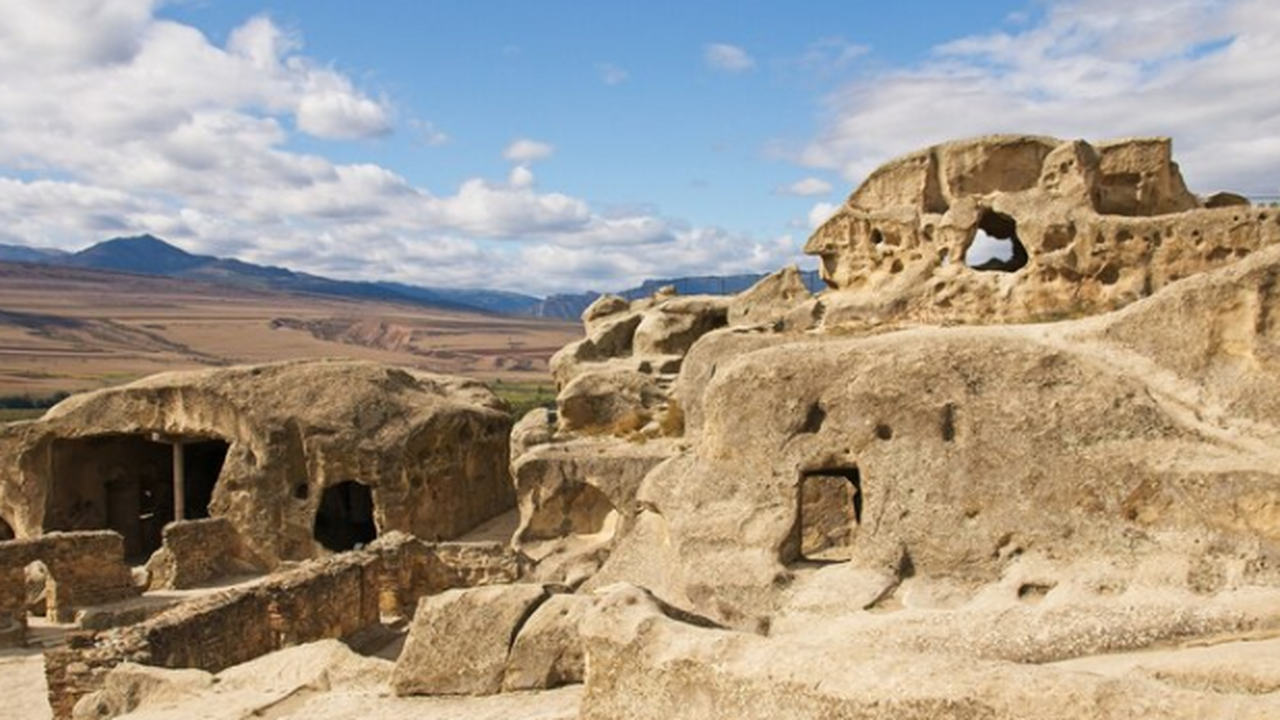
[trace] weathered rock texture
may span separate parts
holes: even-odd
[[[161,549],[152,555],[147,564],[148,584],[149,589],[172,589],[191,588],[231,576],[256,573],[264,569],[259,565],[254,553],[250,551],[229,521],[224,518],[212,518],[203,520],[175,521],[165,526],[162,533],[163,543]]]
[[[503,691],[546,689],[583,681],[585,670],[580,624],[594,602],[593,598],[579,595],[554,595],[538,607],[519,631],[510,652],[503,680]]]
[[[420,597],[471,586],[515,582],[519,566],[513,553],[497,543],[428,543],[395,531],[375,541],[368,548],[308,562],[254,584],[244,585],[186,602],[140,623],[77,637],[68,647],[51,650],[45,662],[50,702],[57,718],[68,717],[80,699],[111,688],[103,687],[112,670],[123,663],[170,668],[188,668],[215,672],[281,649],[326,638],[343,638],[378,626],[383,616],[405,615]],[[18,543],[44,542],[54,536]]]
[[[1274,209],[1249,207],[1228,196],[1202,202],[1185,189],[1163,139],[1090,144],[1021,136],[946,144],[892,162],[874,174],[809,242],[832,289],[815,298],[795,296],[754,320],[749,308],[783,294],[780,275],[737,301],[741,323],[702,335],[684,357],[675,395],[684,413],[683,449],[647,473],[635,494],[636,513],[587,589],[622,580],[736,630],[699,629],[671,619],[639,590],[614,592],[586,620],[587,688],[583,717],[1270,717],[1280,706],[1250,688],[1267,687],[1267,673],[1192,658],[1185,645],[1269,639],[1280,627],[1280,401],[1280,221]],[[1050,664],[1169,646],[1176,672],[1103,676]],[[1010,240],[1007,257],[980,265],[969,252],[979,232]]]
[[[74,621],[77,611],[85,607],[113,602],[137,596],[140,591],[134,584],[129,568],[124,561],[122,538],[114,532],[79,532],[75,533],[55,533],[38,538],[0,542],[0,645],[21,645],[25,638],[28,608],[27,566],[42,562],[46,573],[43,591],[47,608],[44,614],[53,621],[67,623]]]
[[[117,529],[125,536],[126,555],[143,560],[160,545],[161,527],[174,517],[172,441],[184,442],[186,518],[224,517],[265,566],[368,543],[379,532],[402,530],[426,539],[452,539],[515,504],[506,462],[511,421],[502,402],[476,382],[367,363],[336,361],[315,361],[159,375],[118,388],[73,397],[50,411],[41,421],[0,428],[0,513],[24,538],[52,530]]]
[[[530,584],[516,584],[460,590],[452,590],[423,599],[419,605],[392,680],[392,686],[398,695],[494,694],[501,690],[508,657],[519,629],[548,596],[545,586]]]
[[[654,296],[630,302],[615,296],[602,296],[582,314],[587,337],[559,351],[551,362],[559,389],[556,413],[535,409],[517,424],[512,441],[512,468],[520,511],[520,524],[513,542],[534,564],[532,579],[578,586],[595,572],[619,538],[629,532],[636,513],[635,493],[645,473],[677,452],[676,440],[684,433],[684,412],[671,394],[685,354],[703,336],[727,325],[730,299],[706,296],[678,297],[666,290]],[[782,289],[764,293],[755,315],[761,316],[777,305],[764,295],[793,294],[784,280]]]
[[[1048,320],[1092,314],[1122,307],[1177,280],[1214,267],[1222,267],[1280,239],[1280,217],[1276,211],[1215,202],[1210,210],[1188,191],[1171,156],[1171,141],[1160,138],[1125,140],[1095,144],[1025,136],[1000,136],[943,144],[894,160],[874,172],[809,240],[805,252],[820,256],[822,276],[832,288],[844,291],[829,298],[829,316],[842,322],[989,323]],[[965,263],[978,261],[969,252],[979,232],[1011,242],[1004,260],[990,262],[986,268],[1008,272],[976,272]]]

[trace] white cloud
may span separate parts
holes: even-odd
[[[610,63],[603,63],[597,66],[597,71],[601,81],[606,85],[613,86],[618,85],[626,81],[629,76],[628,72],[622,68]]]
[[[777,194],[801,197],[808,197],[828,194],[833,190],[832,185],[827,181],[814,177],[807,177],[790,184],[778,187],[775,191]]]
[[[839,208],[839,205],[827,202],[817,202],[810,210],[807,217],[809,229],[815,230],[832,217]]]
[[[0,33],[0,170],[0,241],[76,249],[111,236],[149,232],[173,240],[188,250],[343,277],[540,292],[627,287],[649,276],[771,270],[793,260],[798,250],[792,240],[760,240],[687,225],[643,208],[605,212],[570,194],[539,190],[531,164],[553,155],[552,145],[527,139],[514,141],[503,154],[514,164],[505,179],[470,178],[441,193],[420,187],[388,168],[370,163],[342,163],[289,148],[298,132],[331,139],[363,138],[388,132],[396,118],[388,103],[359,89],[349,77],[302,54],[302,35],[283,29],[266,17],[254,17],[233,31],[221,47],[193,27],[154,17],[155,2],[136,0],[5,0]],[[448,141],[431,123],[411,119],[407,123],[428,145]]]
[[[707,45],[704,49],[704,60],[710,68],[721,71],[735,73],[742,72],[750,69],[755,65],[755,61],[743,48],[729,44],[716,43]]]
[[[1132,135],[1169,135],[1175,140],[1175,153],[1192,188],[1204,191],[1226,188],[1253,193],[1276,193],[1280,151],[1280,94],[1275,93],[1275,68],[1280,67],[1280,15],[1267,0],[1137,0],[1123,4],[1102,0],[1066,0],[1050,6],[1045,16],[1019,26],[1016,30],[958,39],[938,47],[930,60],[918,66],[868,75],[840,89],[828,99],[829,123],[798,156],[805,165],[838,170],[854,184],[888,157],[939,141],[991,132],[1024,132],[1095,139]]]
[[[548,158],[554,153],[554,147],[549,144],[525,138],[521,138],[510,143],[504,151],[503,156],[506,160],[521,164],[526,164]]]

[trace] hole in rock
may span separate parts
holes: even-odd
[[[210,502],[229,447],[225,441],[200,438],[125,434],[56,440],[51,451],[52,481],[44,530],[49,531],[111,529],[123,535],[126,560],[133,564],[145,562],[161,545],[163,527],[175,519],[179,481],[183,498],[182,518],[208,518]]]
[[[955,415],[956,408],[954,404],[950,403],[943,406],[941,424],[941,433],[942,437],[945,442],[953,442],[956,436]]]
[[[964,261],[969,268],[980,271],[1014,272],[1026,266],[1029,259],[1026,249],[1016,232],[1016,221],[1010,216],[990,210],[983,210],[974,237],[965,253]]]
[[[801,476],[798,516],[800,555],[804,560],[833,562],[847,560],[851,558],[853,542],[862,519],[863,500],[860,471],[855,466],[806,472]]]
[[[887,441],[893,438],[893,430],[888,424],[878,424],[875,429],[875,434],[878,439]]]
[[[296,500],[305,500],[309,498],[309,484],[305,483],[298,483],[294,488],[293,495]]]
[[[821,403],[814,403],[809,406],[804,423],[801,427],[800,432],[807,434],[817,433],[822,427],[826,418],[826,412]]]
[[[3,541],[15,539],[16,535],[9,523],[4,518],[0,517],[0,541]]]
[[[316,541],[330,551],[342,552],[366,545],[377,538],[377,529],[374,517],[374,505],[371,487],[355,481],[345,481],[324,489],[314,522],[313,535]]]
[[[1049,583],[1028,583],[1020,586],[1017,593],[1020,601],[1029,604],[1039,604],[1055,586]]]

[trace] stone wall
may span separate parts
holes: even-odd
[[[162,547],[147,564],[150,589],[178,589],[195,587],[229,576],[260,571],[265,569],[246,547],[235,527],[224,518],[172,522],[164,528]]]
[[[196,668],[214,672],[288,646],[328,638],[344,637],[379,623],[378,594],[380,556],[367,552],[353,552],[310,563],[257,584],[231,590],[181,605],[139,624],[73,640],[69,645],[46,654],[46,671],[50,702],[56,718],[69,718],[77,700],[100,688],[106,672],[125,661],[170,668]]]
[[[43,562],[48,570],[48,617],[57,622],[65,623],[74,621],[77,609],[118,601],[140,594],[124,561],[123,539],[119,534],[109,531],[54,533],[36,538],[0,542],[0,641],[7,637],[10,644],[21,644],[25,635],[26,611],[25,567],[34,562]]]
[[[106,673],[124,661],[169,668],[195,668],[215,672],[285,647],[323,639],[344,637],[378,624],[383,614],[411,615],[419,597],[455,588],[515,581],[520,569],[516,556],[501,543],[428,543],[399,532],[385,536],[366,549],[311,562],[256,584],[235,588],[189,602],[136,625],[73,638],[67,647],[51,651],[45,658],[50,702],[56,718],[69,718],[77,701],[101,688]]]
[[[520,558],[499,542],[455,543],[428,543],[402,533],[394,533],[377,540],[371,548],[383,557],[380,604],[383,613],[389,616],[411,617],[421,597],[435,594],[451,589],[514,582],[521,574]]]

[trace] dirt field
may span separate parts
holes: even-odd
[[[316,357],[343,357],[372,360],[491,380],[500,379],[517,393],[537,395],[536,387],[549,381],[547,361],[556,350],[581,335],[578,323],[437,310],[407,305],[239,290],[206,283],[82,270],[0,263],[0,398],[18,395],[42,396],[108,386],[166,370]]]

